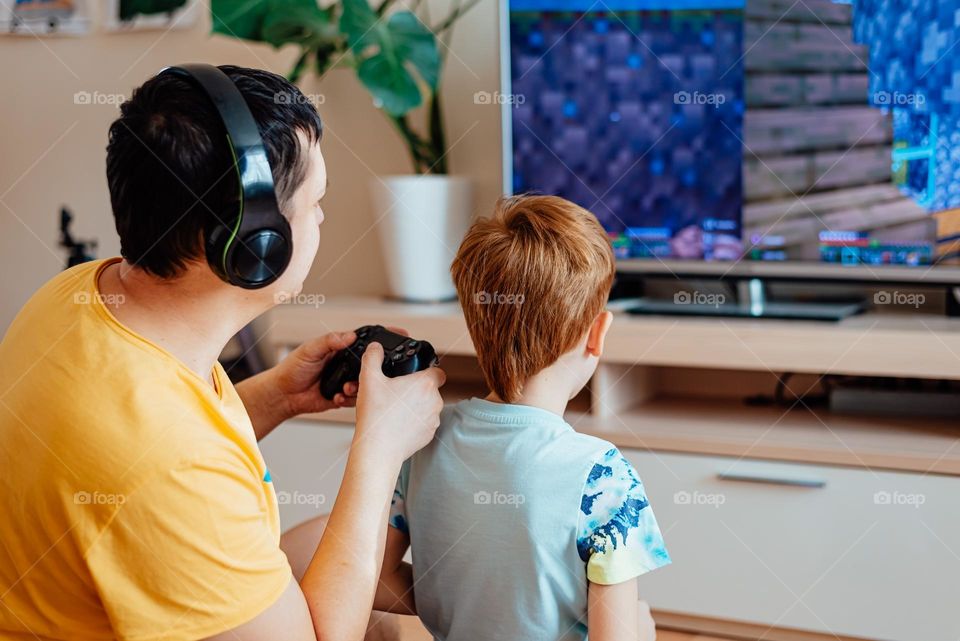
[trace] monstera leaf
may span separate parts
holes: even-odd
[[[314,48],[323,46],[339,37],[338,29],[332,18],[333,8],[320,9],[314,1],[298,2],[287,2],[284,10],[272,11],[265,16],[262,26],[262,38],[276,48],[289,43],[295,43],[306,48]]]
[[[310,66],[322,75],[332,66],[354,68],[360,80],[405,140],[416,171],[424,173],[446,173],[445,142],[438,89],[442,62],[436,37],[444,35],[460,17],[481,0],[464,0],[455,4],[448,15],[431,30],[410,10],[395,10],[397,0],[376,0],[376,10],[369,5],[370,0],[325,0],[326,8],[319,8],[320,0],[210,0],[213,31],[230,37],[268,43],[277,48],[292,44],[299,48],[300,54],[288,76],[295,83]],[[424,103],[424,92],[428,98],[428,125],[424,134],[410,124],[411,111]],[[123,0],[130,2],[164,2],[164,0]]]
[[[287,77],[295,83],[305,70],[310,55],[315,59],[317,72],[322,74],[328,68],[336,53],[344,47],[344,40],[339,31],[335,17],[336,5],[320,8],[316,0],[211,0],[211,12],[213,20],[213,31],[237,38],[269,43],[276,49],[288,44],[295,44],[301,48],[301,56]]]
[[[291,43],[304,44],[318,38],[332,27],[332,9],[320,9],[316,0],[211,0],[212,28],[213,32],[243,39],[269,43],[276,47]]]
[[[434,34],[410,11],[397,11],[385,19],[377,14],[365,0],[343,0],[340,27],[357,62],[357,72],[360,79],[383,109],[392,116],[401,116],[422,103],[421,91],[412,72],[416,73],[434,91],[439,83],[440,58]]]

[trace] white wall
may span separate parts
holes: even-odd
[[[87,37],[0,37],[0,119],[3,144],[0,162],[0,333],[31,294],[62,267],[63,253],[56,247],[58,215],[61,204],[68,204],[76,215],[76,235],[100,239],[100,257],[118,254],[105,177],[106,130],[118,111],[115,105],[74,105],[73,95],[79,91],[129,95],[130,91],[165,65],[191,61],[254,66],[285,74],[295,54],[209,34],[209,20],[205,10],[199,25],[187,30],[109,34],[96,29]],[[401,142],[349,70],[330,72],[323,80],[311,76],[301,83],[306,93],[320,93],[326,98],[320,110],[326,127],[324,146],[331,182],[319,255],[304,292],[331,295],[348,292],[369,294],[384,293],[386,280],[368,198],[368,184],[376,175],[410,172]],[[482,0],[459,26],[453,38],[444,83],[452,172],[474,178],[478,210],[487,211],[500,189],[499,111],[495,106],[473,104],[474,91],[493,91],[498,83],[496,0]],[[432,16],[440,16],[449,8],[449,0],[433,0]]]

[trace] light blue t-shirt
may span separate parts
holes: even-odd
[[[615,585],[671,562],[637,472],[611,443],[577,432],[557,414],[529,406],[496,403],[476,398],[444,408],[436,438],[404,464],[391,506],[390,525],[409,534],[413,558],[414,594],[419,617],[438,641],[504,640],[582,641],[587,635],[587,582]]]

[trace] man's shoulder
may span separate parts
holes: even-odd
[[[145,347],[122,330],[97,298],[96,276],[110,259],[82,264],[57,275],[37,291],[16,318],[0,345],[0,389],[4,390],[4,412],[0,413],[0,467],[15,470],[24,459],[46,476],[68,480],[82,478],[87,486],[111,487],[136,485],[138,477],[160,469],[168,469],[198,447],[195,436],[206,433],[215,438],[218,430],[202,429],[217,410],[214,397],[180,374],[176,364]]]
[[[89,297],[93,275],[99,268],[103,261],[98,261],[79,265],[57,274],[36,290],[17,313],[6,332],[0,349],[29,342],[32,337],[54,332],[61,327],[61,332],[72,325],[76,317],[87,309],[84,305]]]

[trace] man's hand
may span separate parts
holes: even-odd
[[[383,349],[379,343],[370,343],[362,358],[357,405],[357,426],[356,443],[373,445],[384,455],[398,464],[431,441],[439,424],[439,414],[443,407],[443,401],[439,391],[446,379],[445,373],[438,367],[431,367],[419,372],[394,378],[388,378],[382,373]]]
[[[339,407],[353,407],[356,401],[357,385],[353,382],[345,384],[342,392],[336,394],[332,401],[325,399],[321,394],[319,388],[319,378],[323,368],[335,353],[353,343],[356,338],[354,331],[330,333],[303,343],[272,369],[276,391],[282,395],[289,407],[289,415],[294,416],[305,413],[318,412]]]
[[[238,384],[236,388],[250,416],[258,440],[264,437],[280,423],[299,414],[318,412],[340,407],[351,407],[355,405],[358,386],[356,382],[348,382],[332,401],[325,399],[319,391],[319,377],[325,365],[336,352],[349,346],[356,339],[355,332],[350,331],[330,333],[303,343],[275,366]],[[409,334],[404,330],[392,326],[389,330],[405,335]]]

